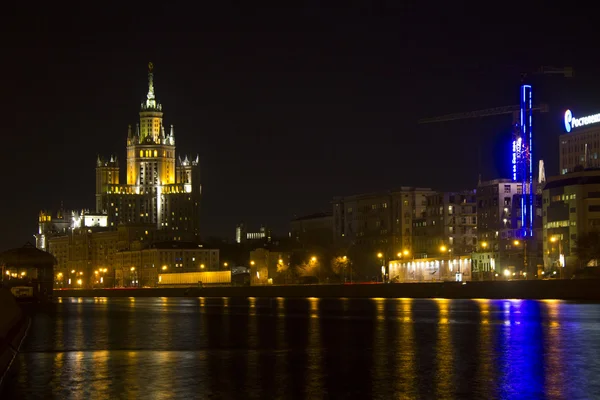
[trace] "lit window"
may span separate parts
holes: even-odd
[[[144,155],[143,150],[140,150],[140,157],[143,157]]]

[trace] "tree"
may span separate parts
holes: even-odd
[[[346,277],[346,279],[350,276],[351,272],[351,264],[350,259],[346,256],[337,256],[332,259],[331,264],[332,271],[342,282]]]
[[[584,267],[589,264],[593,260],[600,260],[600,231],[592,231],[588,233],[578,237],[575,242],[575,252],[580,262],[580,266]]]

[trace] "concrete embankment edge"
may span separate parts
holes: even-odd
[[[290,285],[272,286],[180,288],[111,289],[69,290],[58,290],[54,292],[55,297],[249,297],[281,297],[354,298],[436,298],[459,299],[479,298],[494,299],[555,299],[600,302],[600,280],[559,280],[533,281],[497,281],[458,283],[454,282],[432,283],[328,285]]]
[[[0,288],[0,390],[7,374],[19,351],[22,343],[27,334],[30,324],[30,318],[24,314],[20,306],[10,292],[6,289]]]

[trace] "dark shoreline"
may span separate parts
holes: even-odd
[[[481,298],[490,299],[549,299],[600,302],[600,280],[590,279],[591,280],[499,281],[469,282],[465,284],[453,282],[426,283],[377,284],[329,285],[308,285],[254,286],[243,287],[237,286],[206,287],[202,288],[194,287],[127,289],[71,289],[54,291],[54,298],[65,297],[286,297],[349,298],[432,298],[465,299]]]

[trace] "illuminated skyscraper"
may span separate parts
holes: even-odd
[[[171,124],[167,135],[163,122],[163,110],[155,95],[153,65],[148,63],[148,91],[146,101],[142,103],[135,131],[129,126],[127,137],[126,184],[120,183],[120,170],[117,158],[113,155],[108,159],[98,157],[96,169],[96,213],[108,215],[107,224],[109,228],[124,224],[145,224],[152,225],[165,233],[167,238],[186,241],[199,239],[199,215],[201,190],[199,160],[198,155],[191,160],[186,156],[182,158],[176,156],[174,128]]]

